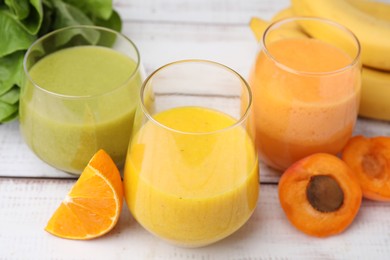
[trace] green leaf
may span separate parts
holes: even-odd
[[[15,112],[9,116],[1,120],[0,119],[0,124],[3,123],[9,122],[17,118],[18,118],[18,114],[19,114],[17,110],[16,112]]]
[[[43,18],[42,23],[40,29],[38,33],[38,37],[40,37],[49,32],[53,30],[53,22],[55,17],[55,13],[53,9],[53,6],[50,0],[44,0],[42,1],[43,11]]]
[[[0,102],[3,102],[11,105],[15,104],[19,101],[20,89],[19,87],[15,85],[12,89],[0,96]]]
[[[42,5],[48,7],[49,8],[53,8],[52,0],[42,0]]]
[[[4,57],[0,58],[0,95],[1,95],[7,92],[15,85],[20,86],[23,74],[23,65],[24,51],[18,51]]]
[[[62,0],[76,7],[91,17],[95,17],[106,20],[110,18],[112,14],[112,0]]]
[[[53,25],[53,29],[57,29],[69,26],[78,25],[93,25],[93,22],[81,11],[77,8],[60,0],[53,0],[53,4],[55,11],[56,17]],[[64,47],[68,44],[69,45],[75,44],[78,45],[82,45],[88,42],[91,44],[96,44],[99,39],[99,32],[95,31],[79,29],[72,29],[74,30],[69,30],[58,35],[55,39],[55,47]]]
[[[69,26],[76,25],[93,25],[93,22],[89,19],[87,15],[77,8],[71,5],[59,0],[53,0],[53,3],[55,8],[56,18],[54,22],[54,29],[57,29]]]
[[[21,26],[31,35],[36,35],[38,32],[41,26],[43,18],[43,14],[42,1],[40,0],[5,0],[6,4],[9,9],[9,13],[14,19],[18,21]]]
[[[111,17],[107,20],[98,19],[94,21],[96,25],[105,27],[110,28],[114,30],[119,31],[121,30],[121,20],[118,14],[119,13],[113,12]],[[111,47],[115,43],[117,36],[110,33],[102,33],[100,36],[99,43],[97,43],[101,46]]]
[[[0,43],[0,57],[7,55],[19,50],[26,50],[32,43],[36,38],[35,36],[30,34],[26,31],[22,25],[9,11],[0,8],[0,35],[2,35]]]
[[[29,15],[24,19],[20,21],[24,28],[32,35],[36,35],[38,32],[41,26],[43,18],[43,11],[42,4],[41,0],[29,0],[30,4],[31,4],[30,9]]]
[[[17,113],[18,109],[18,102],[17,104],[13,104],[11,105],[0,101],[0,122],[4,122],[5,120],[9,120],[9,116],[10,117],[15,113]]]
[[[27,0],[5,0],[5,3],[8,7],[11,12],[16,16],[18,20],[22,20],[29,16],[30,8],[29,1]]]
[[[110,19],[105,20],[97,18],[94,21],[95,25],[109,28],[114,30],[120,32],[122,28],[122,22],[120,17],[118,13],[114,10],[109,18]]]

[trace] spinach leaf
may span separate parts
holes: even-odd
[[[53,0],[53,4],[55,8],[56,12],[56,17],[53,25],[54,29],[57,29],[69,26],[76,25],[92,25],[94,24],[89,17],[85,15],[82,11],[75,7],[62,1],[58,0]],[[96,44],[99,39],[99,32],[95,31],[87,31],[80,29],[75,29],[67,31],[67,32],[57,36],[55,39],[55,47],[64,47],[68,44],[77,43],[82,45],[88,42],[91,44]]]
[[[0,96],[8,91],[15,85],[21,85],[21,81],[23,74],[23,65],[24,51],[18,51],[4,57],[0,58]]]
[[[26,50],[36,38],[36,36],[30,34],[26,31],[22,25],[9,11],[2,8],[0,11],[0,35],[2,35],[2,38],[0,42],[0,57],[10,54],[18,50]]]
[[[0,119],[0,124],[3,123],[9,122],[17,118],[18,118],[19,113],[18,112],[17,110],[16,112],[15,112],[7,117],[1,120]]]
[[[9,91],[0,96],[0,102],[3,102],[12,105],[16,104],[19,100],[20,89],[18,86],[14,85]]]
[[[38,33],[38,37],[40,37],[49,32],[53,30],[52,25],[55,18],[55,13],[51,0],[44,0],[42,1],[43,11],[43,18],[42,22],[41,27]]]
[[[36,35],[38,32],[42,23],[43,17],[43,11],[42,4],[41,0],[29,0],[31,7],[30,5],[30,10],[29,14],[25,19],[21,19],[20,21],[25,30],[32,35]]]
[[[90,20],[88,16],[79,9],[75,7],[60,0],[53,0],[53,4],[56,10],[56,18],[54,22],[54,29],[57,29],[62,28],[67,26],[78,25],[93,25],[93,22]]]
[[[105,19],[96,18],[94,21],[95,25],[109,28],[114,30],[120,32],[122,28],[122,24],[121,19],[118,13],[114,10],[109,18],[110,19],[104,20]]]
[[[102,0],[81,0],[83,1],[77,0],[64,0],[64,2],[66,2],[78,8],[89,16],[92,17],[96,17],[101,19],[106,20],[110,18],[112,13],[112,1]]]
[[[15,15],[18,20],[22,20],[26,18],[29,15],[30,9],[29,1],[27,0],[5,0],[5,4],[8,6],[10,11]]]
[[[12,105],[5,103],[1,101],[0,102],[0,122],[6,121],[10,120],[10,117],[14,117],[14,114],[17,113],[18,109],[18,103],[16,104],[12,104]]]

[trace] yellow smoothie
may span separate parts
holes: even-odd
[[[304,157],[317,152],[324,152],[336,154],[342,149],[351,135],[356,121],[360,94],[360,72],[358,66],[348,68],[340,72],[328,73],[346,67],[352,62],[352,58],[340,49],[319,40],[306,38],[285,39],[274,42],[267,46],[269,52],[277,62],[271,59],[262,51],[259,55],[250,79],[254,100],[254,112],[256,128],[256,143],[260,153],[260,157],[269,165],[280,170],[284,170],[294,162]]]
[[[21,131],[27,144],[43,160],[59,169],[73,173],[79,173],[83,170],[94,153],[100,149],[106,150],[118,165],[122,165],[125,159],[129,140],[132,129],[135,110],[137,103],[138,94],[142,81],[141,77],[136,69],[137,65],[133,60],[117,51],[105,47],[89,46],[69,48],[55,52],[38,61],[29,71],[29,75],[33,81],[39,88],[33,86],[31,81],[27,81],[23,89],[20,107],[20,115]]]
[[[255,149],[251,140],[245,129],[241,126],[227,128],[235,123],[234,119],[227,115],[213,110],[197,107],[181,107],[168,110],[155,115],[154,119],[172,130],[149,120],[134,137],[130,146],[125,168],[124,183],[126,201],[132,213],[138,222],[148,230],[156,235],[173,243],[185,246],[202,246],[219,240],[233,233],[247,221],[257,205],[259,184],[258,163]]]

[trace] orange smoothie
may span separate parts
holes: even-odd
[[[139,223],[152,233],[175,244],[186,246],[202,246],[219,240],[231,234],[243,225],[249,218],[256,207],[259,189],[258,168],[257,154],[252,141],[244,128],[240,125],[228,128],[234,124],[235,120],[229,116],[213,110],[197,107],[179,107],[156,114],[153,118],[171,129],[166,128],[149,120],[133,138],[129,151],[125,168],[124,183],[126,201],[133,215]]]
[[[346,143],[352,133],[356,120],[360,94],[360,72],[358,66],[347,67],[353,59],[340,49],[316,39],[302,38],[284,39],[271,43],[267,48],[272,59],[261,50],[250,79],[254,98],[254,112],[256,128],[256,144],[259,150],[261,159],[274,168],[284,170],[294,162],[304,157],[317,152],[338,153]]]

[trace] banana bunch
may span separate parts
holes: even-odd
[[[337,22],[349,28],[358,38],[361,44],[361,57],[363,65],[362,72],[362,86],[361,99],[359,111],[360,116],[383,120],[390,120],[390,3],[378,2],[369,0],[291,0],[292,5],[276,14],[269,22],[258,18],[252,18],[250,26],[257,40],[260,40],[266,28],[273,22],[285,18],[293,16],[314,16],[326,18]],[[337,42],[337,36],[321,28],[317,28],[313,26],[309,28],[303,28],[297,24],[284,30],[277,35],[272,35],[272,37],[289,37],[295,35],[299,37],[322,36],[333,37]]]

